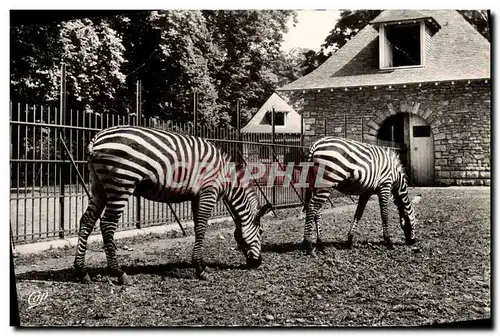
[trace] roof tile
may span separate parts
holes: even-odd
[[[422,10],[417,13],[422,17],[431,17],[442,27],[431,39],[431,44],[426,55],[425,67],[388,70],[380,70],[378,59],[378,33],[372,25],[368,25],[320,66],[311,73],[292,82],[277,90],[279,91],[377,85],[390,85],[450,80],[460,80],[490,78],[490,43],[455,10]],[[389,10],[381,13],[374,21],[384,17],[393,19],[404,16],[409,17],[416,16],[415,11]]]

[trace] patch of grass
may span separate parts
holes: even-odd
[[[417,208],[419,221],[416,246],[403,245],[403,231],[399,228],[396,209],[391,205],[390,222],[395,248],[389,251],[383,244],[378,202],[369,203],[358,229],[353,250],[342,249],[354,213],[351,209],[334,214],[325,214],[323,228],[326,253],[314,258],[304,255],[299,248],[303,233],[303,219],[295,218],[285,221],[274,221],[271,216],[266,218],[262,247],[263,263],[258,270],[247,271],[242,253],[234,249],[232,230],[206,236],[204,258],[209,266],[210,281],[195,280],[191,265],[192,239],[163,240],[158,236],[128,245],[135,250],[119,255],[119,260],[132,280],[131,286],[116,286],[104,271],[105,260],[92,270],[93,283],[88,285],[73,282],[64,267],[26,272],[18,275],[17,287],[22,325],[95,326],[170,326],[193,325],[216,326],[284,326],[389,326],[418,325],[468,320],[490,317],[490,208],[489,189],[420,190],[422,199]],[[38,305],[28,309],[28,297],[35,291],[47,293],[46,299]]]

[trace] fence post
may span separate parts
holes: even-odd
[[[273,106],[271,115],[272,117],[272,151],[273,155],[272,160],[274,164],[275,161],[275,155],[274,157],[275,149],[275,109]],[[275,182],[276,184],[275,177],[276,176],[273,176],[272,193],[272,202],[273,208],[276,204],[276,189]]]
[[[304,120],[301,114],[300,119],[301,119],[300,132],[300,146],[303,147],[304,145]]]
[[[324,135],[326,138],[327,134],[327,120],[328,119],[324,118]]]
[[[64,177],[63,175],[65,170],[64,167],[64,151],[60,142],[59,149],[61,163],[60,161],[59,166],[59,213],[60,227],[59,236],[62,240],[64,238],[65,220],[65,198],[64,196],[65,192]],[[65,124],[66,104],[66,64],[61,62],[61,69],[60,74],[61,78],[60,85],[60,95],[59,124],[59,128],[57,128],[58,135],[64,137],[64,132],[61,131],[61,127]]]
[[[238,98],[236,102],[236,137],[237,143],[236,148],[237,152],[242,153],[243,153],[243,147],[241,141],[241,125],[240,104],[240,99]],[[238,158],[237,164],[238,163],[242,163],[242,161],[238,154],[234,156]]]
[[[344,138],[347,138],[347,113],[344,113]]]
[[[240,101],[241,100],[237,99],[237,111],[236,120],[237,136],[237,140],[240,141],[241,137],[241,124],[240,107]]]
[[[137,117],[136,124],[137,126],[141,126],[142,125],[141,121],[142,115],[141,105],[142,97],[142,82],[139,78],[136,83],[136,119]]]
[[[193,125],[194,129],[193,134],[194,136],[198,136],[198,93],[196,89],[197,88],[193,89],[193,112],[194,116]]]
[[[364,120],[362,116],[361,121],[361,142],[364,142]]]
[[[141,107],[141,84],[142,84],[140,79],[138,79],[136,83],[136,116],[137,120],[136,121],[136,125],[139,126],[141,125],[141,112],[142,114]],[[141,202],[140,196],[137,195],[135,198],[136,208],[136,228],[139,229],[141,228]]]
[[[300,155],[301,167],[303,167],[302,164],[303,161],[305,161],[305,156],[303,151],[304,143],[304,119],[301,114],[300,117],[301,121],[300,134]],[[305,198],[305,188],[303,187],[300,188],[301,199],[304,200]],[[300,174],[302,174],[302,168],[300,168]]]

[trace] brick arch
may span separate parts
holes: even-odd
[[[434,119],[434,113],[430,108],[424,109],[419,102],[415,102],[401,101],[399,106],[395,106],[391,103],[387,104],[387,109],[383,109],[375,113],[375,116],[370,119],[367,125],[367,132],[366,137],[371,140],[376,141],[378,132],[383,122],[389,117],[397,114],[398,113],[408,113],[417,115],[424,119],[431,127],[431,131],[434,137],[435,137],[438,132],[438,126],[442,123],[438,120]]]

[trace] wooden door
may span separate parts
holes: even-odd
[[[409,122],[410,144],[409,148],[410,154],[411,176],[415,185],[424,186],[428,186],[434,184],[434,153],[432,133],[430,127],[425,120],[418,116],[411,114],[409,117]]]

